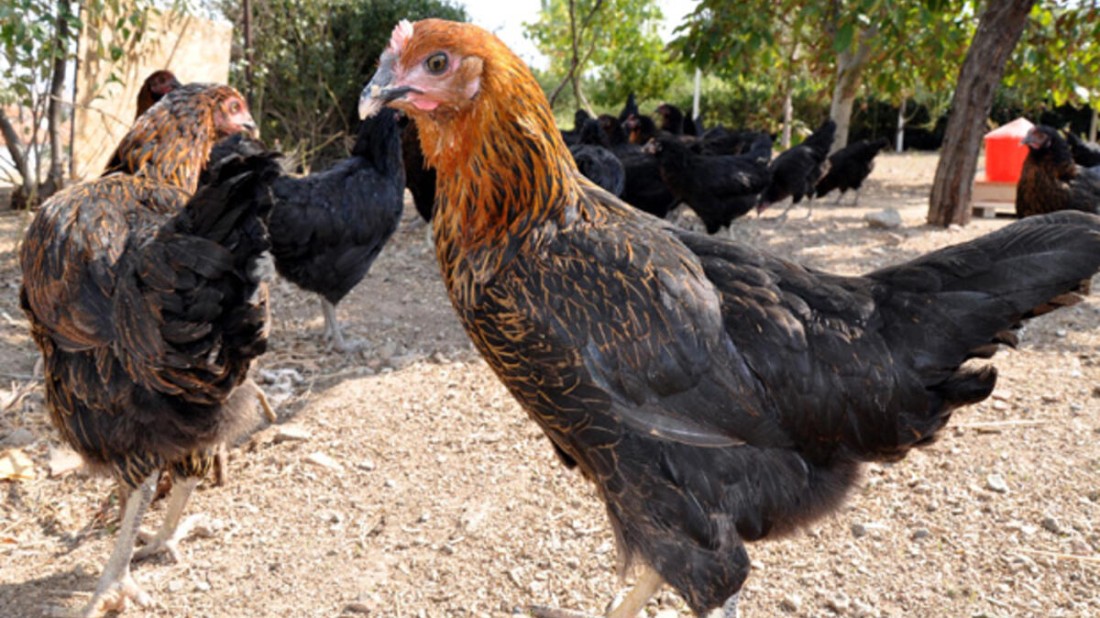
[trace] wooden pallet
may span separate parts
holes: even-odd
[[[1016,184],[1007,182],[996,182],[985,180],[976,180],[973,187],[972,198],[972,216],[976,218],[1015,217],[1015,204]]]

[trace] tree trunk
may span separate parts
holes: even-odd
[[[0,132],[3,136],[7,149],[17,170],[21,177],[22,185],[15,188],[10,205],[11,209],[22,209],[28,207],[33,197],[37,181],[30,168],[25,153],[25,147],[10,119],[6,116],[3,106],[0,106]]]
[[[873,32],[861,33],[860,42],[854,52],[847,50],[838,54],[837,63],[837,79],[833,94],[830,112],[830,117],[836,122],[836,130],[831,152],[847,146],[851,117],[855,99],[859,89],[861,72],[868,61],[871,50],[867,42],[868,37],[874,36]]]
[[[1022,33],[1035,0],[990,0],[980,18],[978,28],[969,48],[961,70],[953,98],[944,141],[933,184],[927,221],[931,224],[945,227],[953,224],[966,225],[971,219],[970,205],[972,190],[982,138],[997,87],[1001,80],[1006,62]]]
[[[47,109],[47,128],[50,140],[50,165],[46,181],[41,191],[41,198],[46,199],[64,186],[63,161],[65,157],[61,134],[62,120],[62,100],[66,74],[67,60],[64,53],[69,37],[68,4],[67,0],[59,0],[55,34],[56,54],[53,64]]]

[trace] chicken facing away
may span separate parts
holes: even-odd
[[[809,198],[807,218],[812,215],[812,203],[816,185],[827,171],[826,163],[828,154],[834,140],[836,125],[832,119],[828,119],[812,134],[800,144],[786,150],[778,155],[770,164],[771,179],[770,183],[761,196],[760,202],[757,208],[759,214],[771,205],[789,197],[791,201],[779,218],[784,219],[792,207],[800,202],[804,196]]]
[[[269,244],[263,218],[267,205],[257,199],[256,188],[276,165],[264,158],[228,161],[214,174],[212,183],[194,193],[197,177],[216,138],[254,126],[241,96],[230,87],[193,84],[178,89],[138,120],[131,134],[148,122],[165,129],[154,134],[163,138],[182,132],[192,138],[191,148],[181,153],[174,140],[141,141],[139,155],[121,147],[118,159],[135,164],[131,173],[117,173],[68,188],[45,203],[29,226],[19,251],[23,276],[21,303],[44,361],[46,398],[52,424],[89,465],[115,477],[126,499],[116,545],[83,615],[121,608],[129,599],[145,606],[151,601],[130,576],[130,559],[167,551],[176,556],[175,544],[186,528],[179,520],[192,489],[211,467],[214,448],[234,434],[257,397],[247,371],[266,346],[267,290],[261,265]],[[177,477],[162,528],[141,550],[133,553],[139,525],[163,468]],[[172,169],[169,160],[195,175]]]
[[[1061,210],[1075,210],[1100,214],[1100,167],[1085,168],[1075,163],[1068,145],[1056,129],[1048,126],[1040,125],[1029,130],[1022,143],[1029,148],[1017,186],[1015,205],[1017,216],[1021,218]]]
[[[889,141],[883,137],[875,140],[862,140],[849,144],[828,157],[828,171],[817,183],[815,188],[817,197],[823,197],[833,190],[838,190],[836,203],[839,204],[844,193],[849,190],[853,190],[855,195],[853,205],[858,204],[859,194],[863,181],[870,175],[874,167],[874,159],[881,150],[889,145]]]
[[[168,93],[182,86],[174,74],[167,70],[159,70],[152,73],[147,77],[138,93],[135,119],[139,117]]]
[[[1077,164],[1087,168],[1100,166],[1100,145],[1093,142],[1084,141],[1070,131],[1066,131],[1066,139],[1069,145],[1073,159]]]
[[[622,161],[609,149],[610,143],[605,133],[600,129],[599,122],[595,119],[590,118],[585,121],[576,143],[569,146],[569,150],[582,174],[606,190],[617,196],[621,196],[625,188],[626,174]]]
[[[788,531],[838,507],[864,461],[901,458],[910,448],[930,442],[955,408],[987,398],[995,384],[994,368],[961,368],[967,358],[988,356],[1021,320],[1076,300],[1073,292],[1100,267],[1100,218],[1073,212],[1023,221],[982,238],[860,277],[837,276],[812,270],[747,246],[677,229],[582,181],[557,130],[544,94],[525,64],[496,37],[475,25],[426,20],[399,23],[360,102],[360,115],[369,117],[386,104],[408,113],[419,126],[426,158],[440,173],[434,222],[437,255],[450,298],[473,343],[514,396],[546,433],[563,461],[592,481],[604,502],[624,560],[645,567],[640,583],[610,615],[632,618],[664,581],[674,588],[697,614],[734,615],[737,595],[751,569],[745,543]]]

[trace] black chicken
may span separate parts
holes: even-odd
[[[634,92],[630,92],[626,101],[618,116],[618,120],[621,124],[633,116],[641,115],[637,104],[635,94]]]
[[[643,150],[657,158],[661,176],[676,198],[692,209],[704,223],[707,233],[712,234],[729,225],[734,219],[751,211],[761,193],[769,184],[768,164],[771,157],[771,139],[765,135],[746,155],[697,155],[679,138],[667,133],[662,133],[647,144]]]
[[[641,146],[630,143],[622,124],[615,117],[605,114],[598,117],[600,127],[607,137],[609,148],[622,162],[625,174],[625,182],[623,191],[620,197],[627,203],[643,211],[663,219],[677,204],[677,200],[662,179],[656,157],[643,152]]]
[[[816,196],[820,198],[834,190],[839,190],[836,202],[838,205],[845,191],[853,190],[855,194],[853,205],[858,204],[859,192],[863,182],[873,170],[875,158],[880,151],[889,145],[889,141],[883,137],[875,140],[862,140],[852,143],[837,151],[828,157],[828,171],[816,184]]]
[[[694,122],[689,118],[685,114],[678,106],[668,103],[662,103],[656,110],[656,114],[660,120],[658,123],[658,129],[678,136],[683,135],[694,136],[696,135]]]
[[[718,126],[704,132],[700,137],[689,144],[693,151],[702,154],[723,154],[727,155],[736,154],[744,154],[763,137],[767,137],[771,141],[775,141],[767,133],[749,130],[731,130]]]
[[[435,199],[436,174],[434,169],[427,166],[420,145],[419,136],[414,123],[410,122],[403,114],[398,123],[401,131],[401,151],[407,187],[412,195],[415,208],[423,221],[430,222]]]
[[[157,70],[150,74],[145,80],[138,94],[137,99],[135,119],[139,117],[168,93],[182,86],[174,74],[168,70]]]
[[[389,113],[361,122],[351,156],[323,171],[302,177],[284,176],[272,183],[274,204],[269,224],[276,269],[285,278],[298,286],[321,296],[325,326],[324,335],[340,352],[354,349],[344,338],[336,318],[335,305],[364,278],[383,247],[396,230],[403,210],[405,178],[398,127],[394,114]]]
[[[1015,206],[1017,217],[1024,217],[1062,210],[1076,210],[1100,214],[1100,167],[1086,168],[1075,163],[1067,143],[1054,128],[1042,124],[1029,130],[1023,142],[1029,149],[1017,185]]]
[[[600,129],[598,121],[590,118],[585,123],[575,144],[568,147],[579,170],[588,178],[606,190],[617,196],[621,195],[625,186],[625,171],[622,161],[608,149],[610,145],[605,133]]]
[[[47,403],[54,426],[89,465],[113,475],[126,498],[118,539],[84,616],[123,607],[129,599],[146,606],[151,600],[130,577],[130,559],[167,551],[178,558],[174,545],[186,529],[179,519],[193,488],[212,466],[214,449],[234,433],[255,401],[256,389],[247,376],[252,361],[266,349],[267,292],[262,265],[270,244],[263,219],[270,206],[260,188],[278,167],[270,157],[225,160],[213,170],[211,183],[191,195],[214,139],[254,126],[241,96],[230,87],[193,84],[177,90],[140,118],[117,152],[129,170],[77,185],[48,199],[29,226],[19,252],[23,278],[20,299],[43,359]],[[169,469],[176,478],[162,528],[140,552],[133,552],[142,516],[152,498],[162,469]],[[178,147],[180,134],[189,136],[188,149]]]
[[[1069,145],[1074,162],[1083,167],[1089,168],[1100,166],[1100,145],[1082,140],[1075,134],[1070,131],[1066,131],[1066,138]]]
[[[761,213],[771,205],[790,197],[791,202],[779,218],[784,219],[791,208],[805,197],[809,198],[809,211],[806,216],[812,216],[812,203],[816,184],[827,171],[826,166],[827,156],[834,140],[836,125],[833,120],[829,119],[802,143],[779,154],[770,164],[771,180],[769,185],[762,194],[758,209]]]
[[[371,115],[387,104],[409,113],[420,128],[426,157],[441,174],[435,225],[437,257],[452,304],[476,347],[528,414],[540,425],[563,460],[593,482],[606,508],[625,562],[647,567],[640,584],[612,614],[634,617],[664,581],[674,587],[698,615],[724,606],[731,615],[751,565],[744,543],[789,531],[836,508],[857,478],[862,461],[899,459],[911,448],[931,442],[956,408],[988,398],[997,379],[994,368],[963,366],[968,359],[989,356],[998,343],[1012,343],[1020,321],[1076,301],[1075,291],[1100,268],[1100,217],[1065,212],[1015,223],[993,234],[860,277],[828,275],[746,246],[682,230],[639,212],[581,179],[559,134],[543,91],[525,63],[492,34],[471,24],[426,20],[399,24],[360,102],[360,114]],[[422,70],[437,60],[451,71]]]

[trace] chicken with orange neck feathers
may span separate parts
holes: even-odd
[[[238,92],[227,86],[193,84],[173,91],[164,102],[140,117],[115,154],[125,173],[117,172],[70,187],[45,201],[28,228],[19,252],[23,278],[20,300],[43,360],[46,399],[52,423],[89,466],[113,476],[126,499],[116,545],[83,616],[121,609],[130,601],[149,606],[151,600],[130,576],[130,560],[166,551],[177,557],[176,542],[189,526],[179,519],[192,489],[212,466],[214,451],[249,418],[256,393],[247,375],[253,360],[265,350],[267,335],[267,293],[263,264],[270,245],[264,220],[270,207],[262,187],[279,169],[272,157],[235,158],[214,164],[209,185],[197,188],[198,176],[216,140],[252,126],[252,118]],[[177,478],[161,530],[135,553],[134,547],[142,517],[165,468]],[[181,136],[188,136],[186,148],[179,148]]]
[[[670,584],[698,615],[733,616],[750,564],[744,542],[774,537],[830,512],[841,503],[865,461],[901,459],[911,448],[930,443],[956,408],[988,398],[997,377],[992,367],[961,366],[968,358],[987,358],[1000,343],[1014,343],[1019,322],[1077,300],[1083,283],[1100,269],[1100,218],[1076,212],[1033,218],[964,244],[860,276],[836,276],[810,269],[750,247],[685,231],[638,211],[594,185],[578,172],[553,121],[545,96],[528,69],[497,37],[474,25],[428,20],[399,25],[359,103],[364,117],[387,105],[405,111],[417,124],[428,163],[438,171],[437,204],[433,224],[438,258],[451,301],[473,342],[495,373],[549,438],[563,461],[592,481],[605,505],[625,563],[643,566],[639,584],[609,615],[633,618],[662,584]],[[560,610],[536,610],[541,616],[568,615]]]

